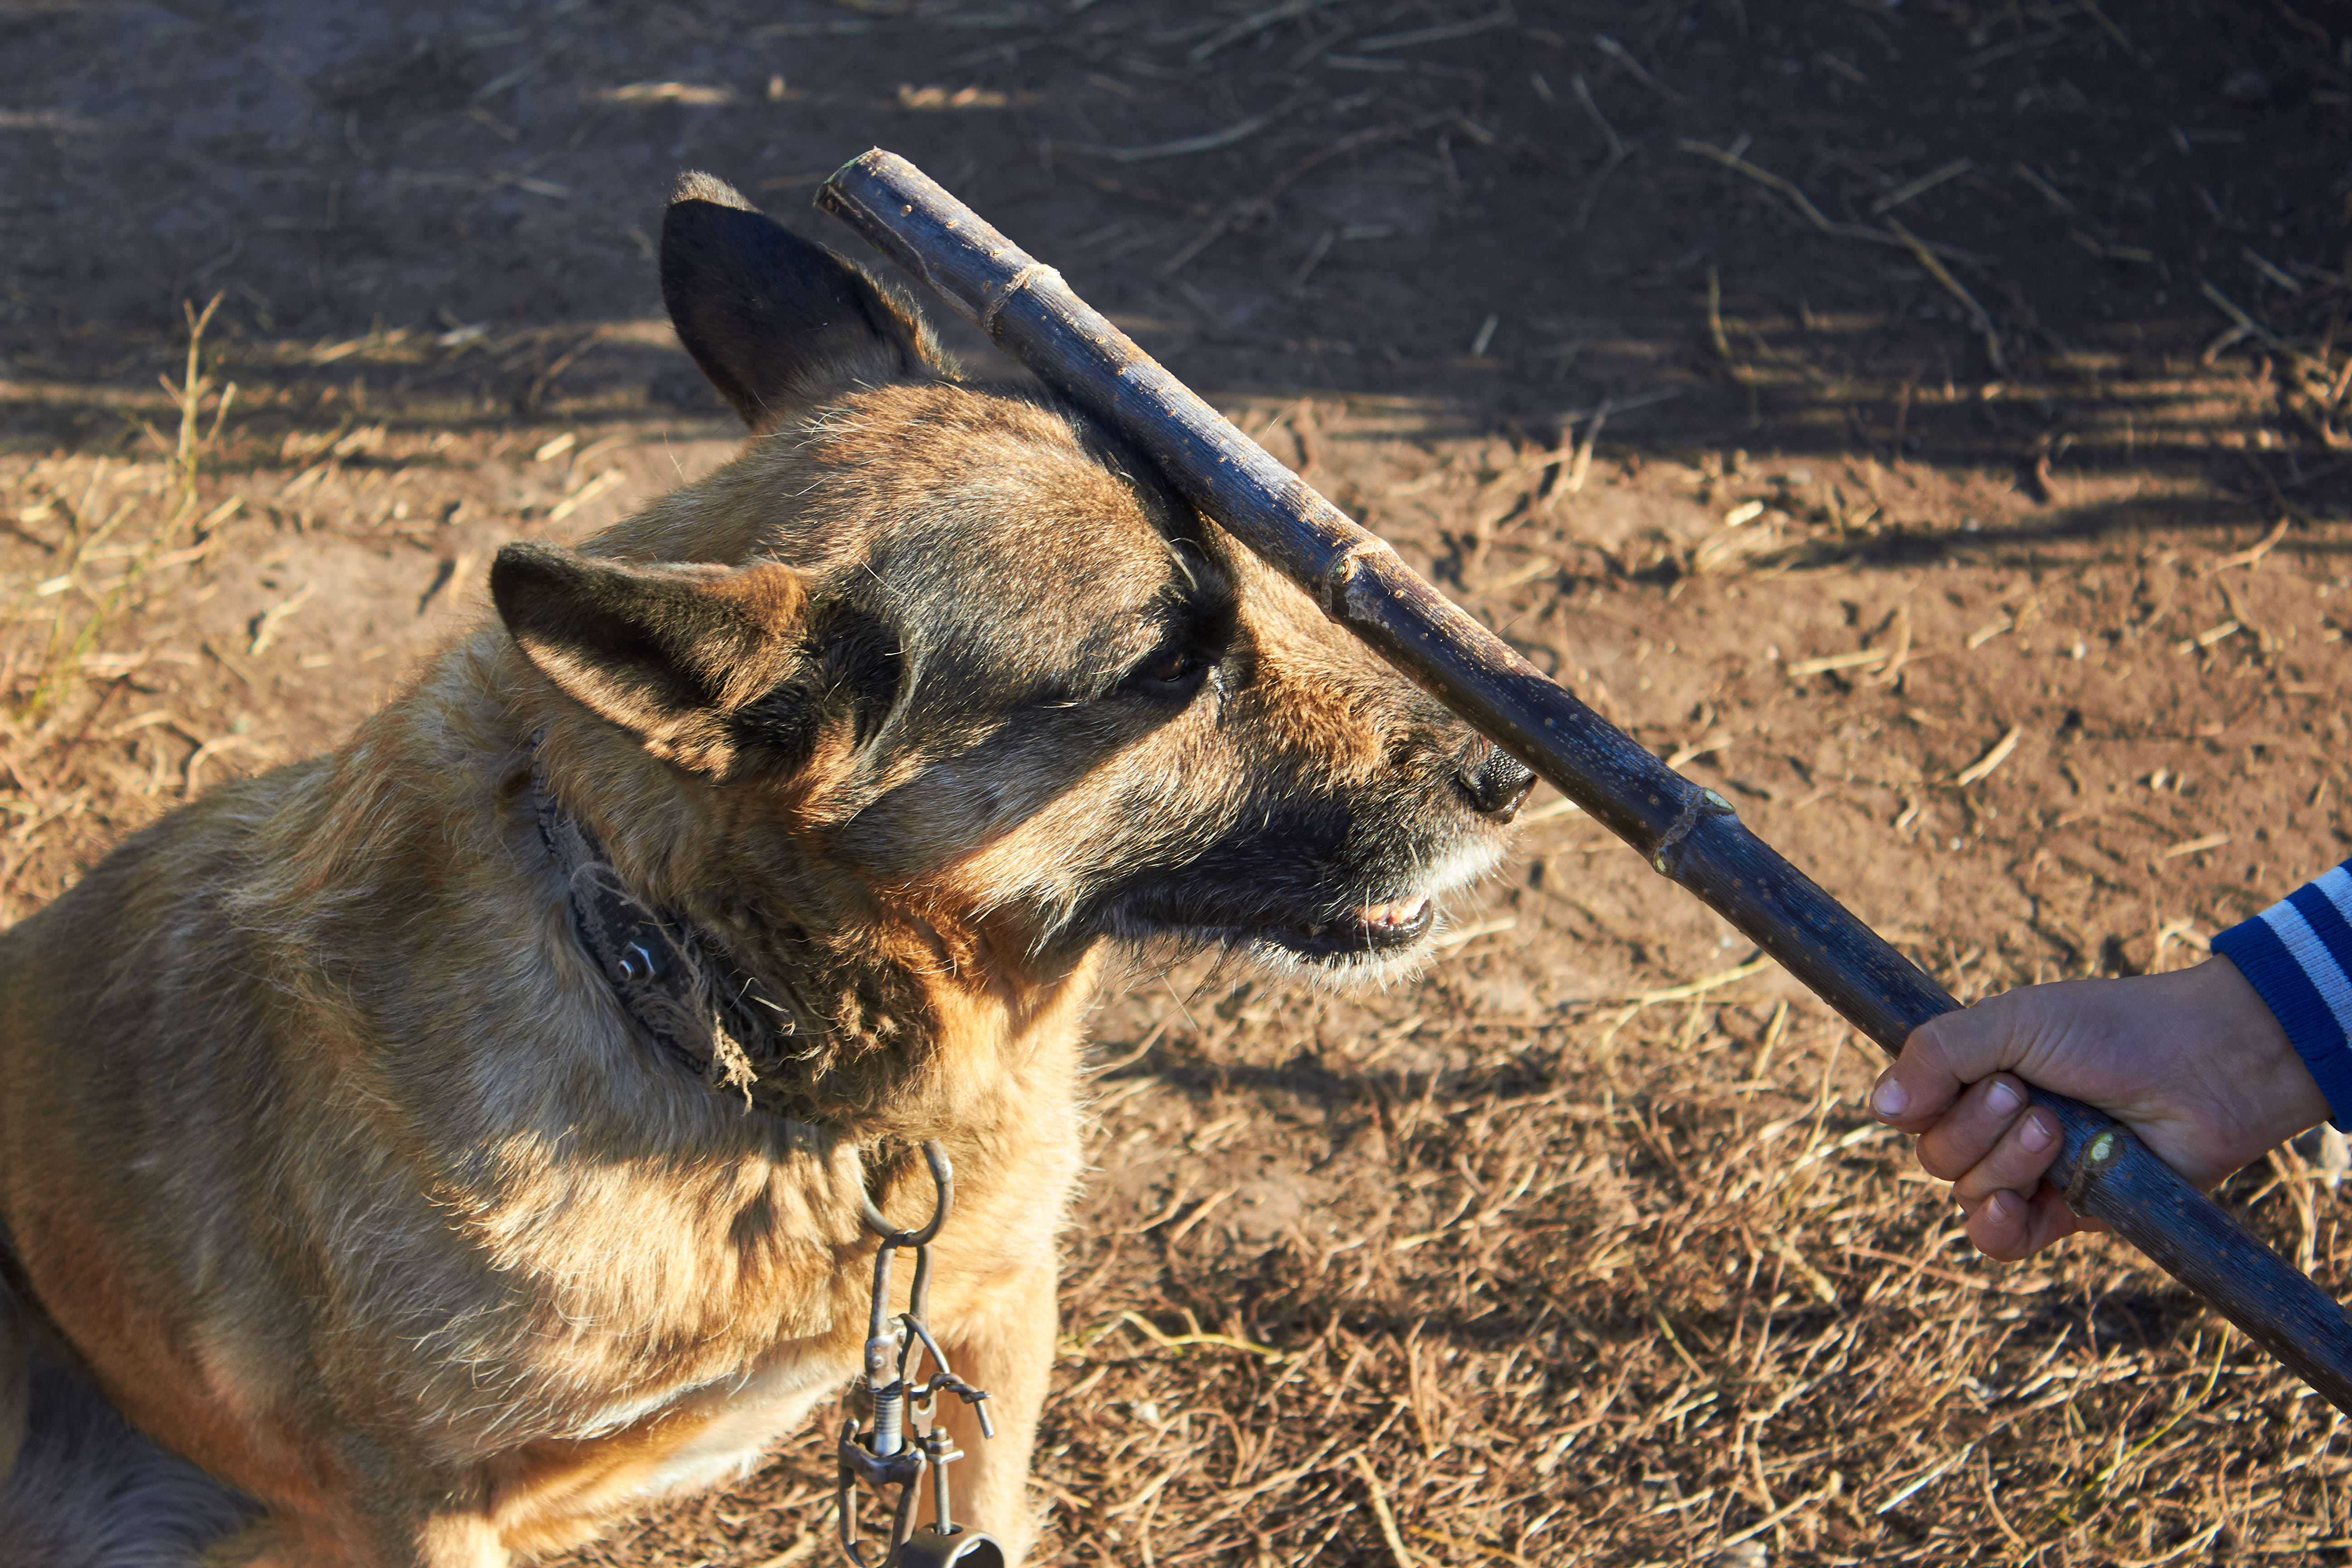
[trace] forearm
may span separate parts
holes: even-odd
[[[2313,880],[2268,910],[2214,938],[2213,951],[2233,964],[2266,1005],[2327,1101],[2331,1119],[2338,1128],[2352,1127],[2352,861]]]

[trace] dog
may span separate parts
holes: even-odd
[[[684,178],[664,219],[660,281],[681,342],[751,430],[742,454],[577,549],[509,544],[489,574],[496,612],[331,754],[220,787],[123,843],[70,890],[0,938],[0,1217],[8,1237],[0,1443],[20,1521],[44,1495],[96,1511],[8,1535],[26,1568],[186,1562],[274,1568],[486,1568],[572,1545],[656,1500],[740,1477],[860,1371],[877,1242],[860,1221],[865,1198],[909,1228],[931,1211],[926,1140],[952,1159],[958,1199],[936,1244],[930,1320],[958,1371],[990,1394],[993,1438],[950,1400],[954,1518],[992,1531],[1016,1563],[1035,1539],[1026,1468],[1055,1343],[1056,1240],[1080,1165],[1082,1025],[1108,954],[1209,948],[1329,980],[1400,973],[1428,951],[1439,900],[1496,864],[1532,776],[1349,638],[1086,416],[1041,391],[967,378],[908,300],[703,175]],[[139,1455],[95,1506],[62,1473]]]

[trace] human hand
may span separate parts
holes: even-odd
[[[1997,1259],[2022,1259],[2076,1230],[2105,1227],[2073,1214],[2042,1178],[2059,1151],[2058,1122],[2047,1110],[2028,1108],[2026,1083],[2082,1100],[2113,1116],[2200,1191],[2328,1115],[2329,1105],[2269,1008],[2232,963],[2217,957],[2191,970],[2135,978],[2078,981],[2018,988],[1922,1025],[1874,1088],[1871,1107],[1880,1120],[1917,1137],[1916,1156],[1928,1173],[1951,1182],[1975,1246]]]

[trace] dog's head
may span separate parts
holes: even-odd
[[[1043,393],[962,380],[910,306],[851,266],[788,234],[713,180],[685,183],[665,223],[661,279],[680,339],[754,432],[742,457],[575,552],[510,545],[491,575],[498,610],[528,660],[552,686],[550,710],[653,754],[697,816],[698,849],[650,892],[685,908],[763,909],[809,936],[908,921],[951,963],[980,949],[1027,962],[1101,942],[1212,943],[1324,973],[1385,969],[1427,948],[1439,897],[1492,868],[1530,775],[1328,622],[1305,596],[1171,494],[1146,464],[1082,415]]]

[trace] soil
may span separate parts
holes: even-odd
[[[123,836],[211,783],[331,746],[482,605],[483,565],[508,539],[580,539],[732,451],[737,433],[662,321],[650,239],[678,170],[717,172],[804,233],[855,248],[806,205],[823,174],[876,142],[912,156],[1582,698],[1701,782],[1965,999],[2028,981],[2165,969],[2347,853],[2347,301],[2352,301],[2352,28],[2316,0],[1541,3],[1076,0],[340,5],[0,2],[0,921],[22,917]],[[1205,964],[1129,974],[1100,1010],[1091,1179],[1069,1230],[1064,1354],[1038,1466],[1053,1561],[1153,1563],[2344,1561],[2352,1540],[2336,1417],[2128,1248],[2093,1240],[2006,1271],[1972,1258],[1937,1191],[1860,1111],[1872,1051],[1710,915],[1546,792],[1512,866],[1465,904],[1427,975],[1381,994],[1325,994]],[[736,1489],[646,1514],[570,1563],[771,1568],[827,1560],[830,1412]],[[2339,1296],[2352,1288],[2334,1174],[2285,1150],[2224,1194]],[[190,316],[215,295],[186,457],[179,445]]]

